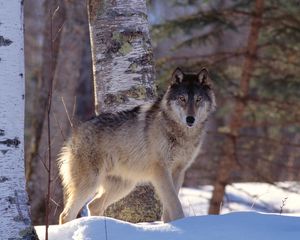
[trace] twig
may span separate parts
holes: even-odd
[[[58,5],[54,11],[51,17],[51,21],[52,21],[57,12],[60,10],[60,6]]]
[[[188,203],[190,212],[192,211],[194,217],[195,215],[196,217],[196,213],[193,207],[188,198],[187,196],[186,199]]]
[[[58,30],[55,36],[52,41],[53,42],[59,37],[59,33],[60,33],[64,25],[64,23],[62,23],[62,24]]]
[[[53,40],[52,42],[53,34],[53,25],[52,27],[53,22],[53,18],[52,5],[50,4],[50,33],[50,59],[51,57],[50,64],[51,74],[49,91],[48,96],[48,100],[47,119],[47,123],[48,145],[48,172],[47,193],[46,201],[45,226],[45,240],[48,240],[49,216],[50,201],[51,187],[51,139],[50,116],[52,101],[53,81],[54,76],[53,61]]]
[[[62,129],[56,117],[56,115],[53,111],[53,115],[56,122],[60,130],[60,132],[65,142],[65,140],[66,140]]]
[[[49,170],[49,169],[47,165],[46,164],[46,163],[43,158],[42,158],[38,156],[43,165],[47,172],[48,174]]]
[[[71,128],[73,128],[73,124],[71,120],[66,106],[63,96],[61,96],[62,101],[66,114],[70,124]]]
[[[72,118],[71,118],[73,121],[75,114],[77,102],[77,98],[75,95],[74,99],[74,103],[72,113]]]
[[[189,206],[193,213],[193,216],[196,216],[196,212],[194,208],[190,202],[188,198],[188,202]]]
[[[257,201],[255,204],[255,200],[258,200],[261,206],[266,210],[270,212],[274,212],[278,211],[278,208],[271,206],[270,203],[267,202],[261,199],[260,198],[264,195],[268,193],[267,191],[264,193],[258,195],[256,194],[254,195],[245,190],[246,189],[240,188],[238,187],[233,184],[232,183],[231,187],[240,192],[253,199],[252,203],[250,207],[252,210],[254,207],[256,203],[257,205]]]
[[[56,215],[57,209],[59,206],[60,208],[60,203],[59,205],[56,201],[55,202],[53,198],[50,198],[51,202],[53,202],[56,207],[55,207],[54,211],[54,215]]]
[[[284,207],[288,198],[289,197],[285,197],[282,201],[282,205],[280,207],[280,216],[282,214],[283,210]]]

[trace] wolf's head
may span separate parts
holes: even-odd
[[[184,73],[179,67],[172,73],[171,83],[164,97],[165,105],[168,110],[168,114],[170,114],[174,120],[183,125],[191,128],[198,125],[202,123],[206,120],[210,113],[214,111],[215,107],[216,107],[215,96],[213,92],[210,79],[208,73],[207,69],[203,69],[198,73],[194,74],[190,73]]]

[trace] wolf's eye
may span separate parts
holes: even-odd
[[[186,100],[184,96],[182,94],[180,97],[179,95],[179,100],[184,103],[186,102]]]

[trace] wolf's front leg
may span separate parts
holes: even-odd
[[[185,174],[185,170],[181,167],[178,167],[173,170],[172,175],[173,182],[177,195],[179,194],[179,191],[182,186],[184,179]]]
[[[174,169],[173,168],[172,176],[173,184],[177,195],[178,197],[179,191],[183,183],[184,179],[185,170],[183,168],[179,167],[178,167]],[[170,219],[169,215],[166,209],[163,209],[163,219]]]
[[[169,171],[163,167],[161,166],[156,166],[153,172],[153,176],[152,183],[153,184],[158,195],[163,205],[164,212],[163,217],[163,221],[165,222],[169,222],[184,217],[184,215],[181,204],[173,184],[172,177]]]

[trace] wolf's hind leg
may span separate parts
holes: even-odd
[[[132,182],[127,180],[124,180],[118,177],[107,177],[103,183],[102,186],[104,191],[96,195],[92,201],[88,204],[89,215],[92,216],[96,216],[103,215],[106,208],[110,205],[116,202],[126,196],[132,191],[135,186],[136,185]]]
[[[80,185],[72,190],[66,197],[65,202],[65,206],[63,211],[60,215],[59,220],[59,224],[62,224],[72,220],[76,218],[77,215],[80,210],[87,202],[90,198],[94,196],[96,189],[96,185],[95,187],[89,186],[91,187],[81,186]]]

